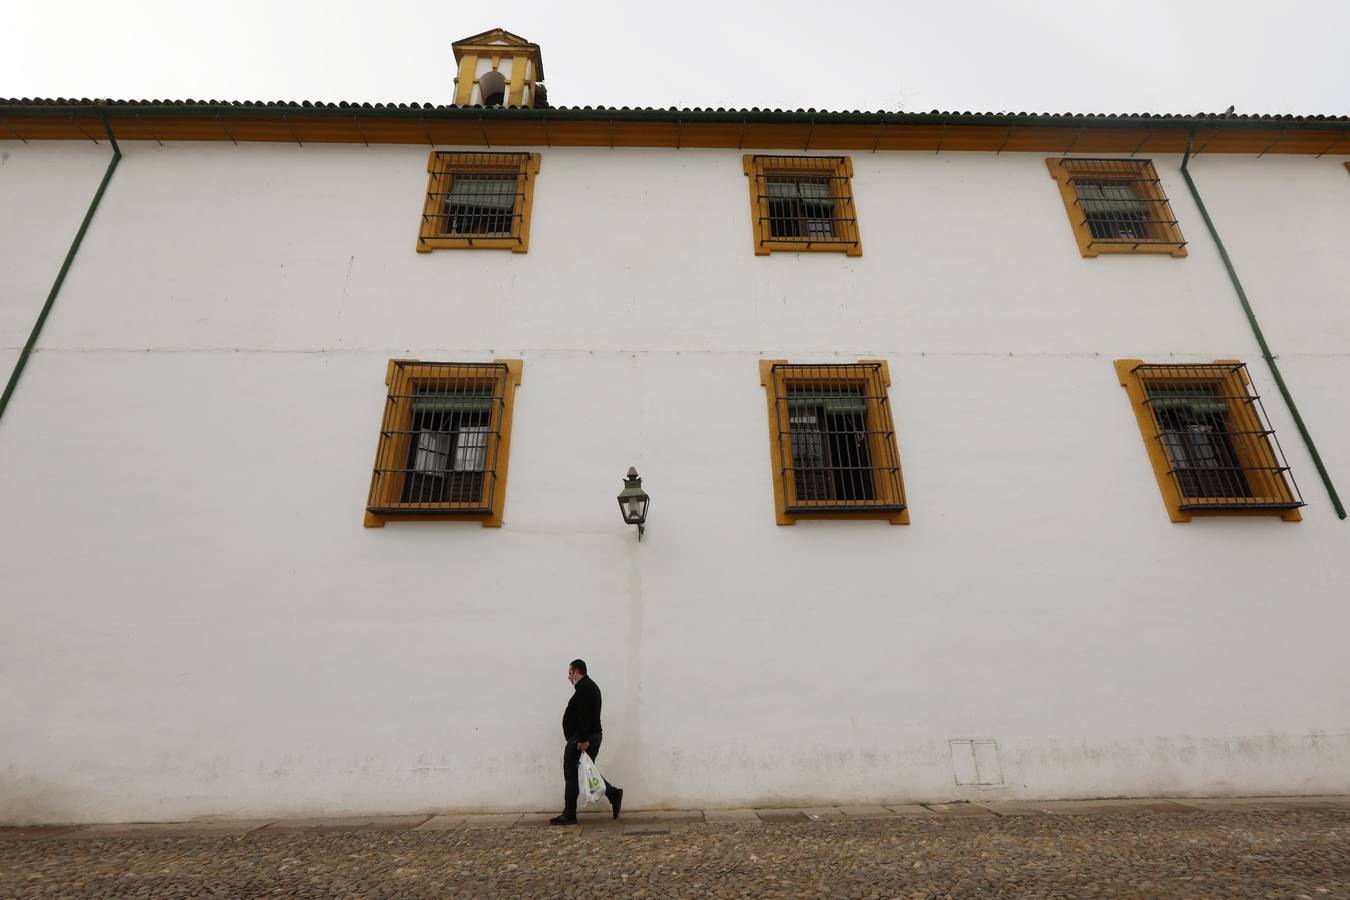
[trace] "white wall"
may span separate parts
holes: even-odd
[[[0,211],[0,278],[0,354],[19,351],[27,339],[109,161],[111,152],[107,144],[62,142],[45,144],[39,147],[12,141],[0,141]],[[6,379],[13,364],[0,355]]]
[[[6,594],[0,617],[0,820],[23,822],[557,806],[566,660],[583,655],[607,697],[602,766],[639,807],[919,799],[1341,791],[1350,772],[1350,665],[1344,652],[1347,524],[1336,519],[1267,372],[1172,157],[1154,160],[1190,244],[1190,257],[1080,258],[1041,156],[852,154],[864,255],[754,255],[738,152],[543,150],[529,252],[414,252],[427,149],[131,144],[0,430],[0,554]],[[1340,160],[1200,159],[1193,166],[1331,469],[1350,492],[1350,431],[1339,386],[1350,376],[1343,308],[1346,176]],[[522,358],[504,529],[434,522],[360,527],[390,356],[435,359]],[[1111,368],[1115,358],[1247,360],[1309,505],[1298,525],[1265,518],[1169,524],[1133,416]],[[758,359],[887,359],[913,525],[822,521],[775,527]],[[947,740],[997,738],[1004,786],[956,787]],[[637,465],[654,500],[643,544],[619,520],[613,499],[627,465]],[[23,207],[83,208],[97,181],[53,182]],[[48,238],[15,229],[11,259],[37,259]],[[64,145],[3,146],[33,167]]]

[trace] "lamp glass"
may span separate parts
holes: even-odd
[[[650,497],[641,488],[641,479],[635,469],[630,467],[625,482],[624,489],[617,498],[625,523],[640,526],[645,522]]]

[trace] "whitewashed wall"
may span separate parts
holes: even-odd
[[[109,150],[91,143],[51,143],[40,149],[13,141],[0,141],[0,378],[7,380],[39,313],[107,165]]]
[[[583,655],[606,696],[603,766],[634,808],[990,798],[1341,792],[1350,779],[1349,524],[1337,520],[1259,354],[1173,157],[1155,161],[1190,244],[1190,257],[1080,258],[1042,156],[852,154],[864,255],[755,256],[738,152],[542,150],[530,252],[413,252],[427,170],[425,148],[130,144],[0,430],[0,821],[37,822],[558,807],[565,662]],[[1350,494],[1350,433],[1342,387],[1349,380],[1350,182],[1338,159],[1202,158],[1192,164],[1328,464]],[[361,527],[389,357],[458,360],[522,357],[504,529],[437,522]],[[1255,518],[1169,524],[1132,414],[1110,362],[1246,358],[1309,504],[1302,524]],[[887,358],[913,525],[840,521],[775,527],[758,359],[851,360]],[[5,270],[0,349],[14,358],[100,176],[107,148],[4,143],[0,182]],[[996,739],[1003,785],[957,787],[948,740]],[[621,524],[614,500],[627,466],[637,465],[654,500],[645,541]]]

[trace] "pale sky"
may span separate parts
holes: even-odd
[[[184,0],[121,0],[117,2],[4,0],[5,41],[0,57],[0,97],[451,102],[452,41],[499,25],[541,45],[552,105],[671,106],[1070,112],[1218,112],[1233,104],[1240,113],[1350,114],[1350,0],[1120,0],[1114,3],[965,0],[938,2],[681,0],[657,3],[634,0],[509,0],[501,3],[412,0],[239,0],[209,4]]]

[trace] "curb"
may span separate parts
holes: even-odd
[[[1023,816],[1112,816],[1126,814],[1174,814],[1266,810],[1350,810],[1350,795],[1339,796],[1228,798],[1149,798],[1141,799],[928,803],[899,803],[871,806],[810,807],[686,810],[635,810],[614,822],[608,812],[581,812],[578,831],[628,835],[669,834],[671,830],[703,825],[753,827],[803,822],[837,822],[850,820],[988,818]],[[126,823],[0,827],[0,841],[181,838],[211,836],[222,837],[261,834],[360,832],[434,831],[547,827],[548,813],[464,814],[427,814],[285,819],[228,819],[157,823]]]

